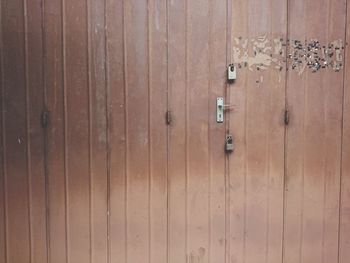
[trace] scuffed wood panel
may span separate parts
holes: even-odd
[[[3,69],[3,46],[2,35],[3,37],[2,30],[2,22],[0,19],[0,79],[1,77],[0,84],[0,107],[1,111],[0,118],[0,173],[0,258],[4,263],[6,260],[6,235],[7,237],[6,228],[6,222],[5,218],[6,214],[5,209],[5,180],[4,151],[5,140],[4,133],[4,115],[3,117],[4,110],[3,105],[4,107],[4,92],[3,85],[4,87],[3,76],[4,78]],[[0,2],[0,14],[2,14],[2,5]]]
[[[169,8],[169,107],[174,117],[169,133],[169,262],[222,262],[225,258],[225,162],[223,146],[225,125],[216,123],[215,107],[216,97],[224,95],[226,82],[226,42],[227,2],[217,1],[212,2],[204,1],[193,2],[179,1],[171,1]]]
[[[345,69],[344,73],[345,79],[344,78],[343,119],[342,144],[342,155],[341,180],[340,184],[341,189],[340,212],[339,251],[339,262],[344,263],[348,261],[350,257],[350,74],[350,51],[349,46],[347,46],[345,56]],[[350,6],[347,2],[347,20],[346,42],[349,43],[350,39],[350,27],[348,26],[350,22],[350,15],[349,10]]]
[[[49,262],[55,263],[66,262],[68,257],[67,250],[67,221],[66,213],[67,209],[66,190],[66,176],[65,143],[66,139],[65,128],[65,105],[64,101],[65,93],[65,70],[64,65],[63,42],[64,38],[63,31],[63,7],[61,1],[47,1],[44,7],[45,17],[45,46],[47,55],[44,62],[46,85],[47,103],[47,107],[50,113],[50,124],[47,130],[47,156],[46,162],[48,173],[48,185],[46,190],[48,194],[49,218]]]
[[[149,78],[148,71],[149,67],[148,11],[147,1],[141,1],[133,0],[131,1],[125,1],[125,39],[126,51],[125,77],[127,91],[126,98],[126,112],[127,124],[126,129],[128,136],[126,143],[127,149],[126,157],[127,183],[126,201],[127,225],[127,261],[132,262],[150,262],[150,230],[149,226],[150,222],[149,212],[150,206],[150,154],[149,150],[150,130],[149,122],[150,118],[149,113],[150,106],[149,101]]]
[[[337,262],[338,256],[338,239],[340,172],[342,109],[343,79],[343,71],[336,72],[326,69],[314,73],[310,70],[306,70],[300,75],[294,71],[289,71],[287,94],[288,105],[291,115],[286,137],[286,174],[285,207],[284,262]],[[295,40],[299,40],[303,43],[315,39],[319,41],[321,45],[327,45],[335,40],[340,39],[344,40],[346,1],[331,0],[321,1],[306,1],[298,0],[289,2],[289,37],[292,46]]]
[[[0,261],[5,263],[28,262],[74,263],[79,262],[146,262],[150,263],[247,262],[338,262],[347,262],[349,242],[348,152],[349,94],[346,78],[344,99],[343,94],[344,71],[321,70],[313,74],[307,67],[303,72],[291,70],[286,74],[287,38],[301,41],[315,39],[326,44],[339,39],[345,40],[345,0],[302,1],[272,0],[199,0],[99,1],[87,0],[31,1],[3,0],[1,4],[0,56],[1,87]],[[225,124],[216,123],[216,98],[226,95],[228,104],[234,104],[233,111],[227,111]],[[230,86],[226,81],[226,66],[232,62],[238,67],[238,80]],[[236,150],[227,157],[224,152],[225,133],[234,134]],[[40,126],[42,110],[48,110],[50,118],[47,129]],[[237,49],[251,54],[246,66],[237,53]],[[286,105],[290,113],[290,122],[287,129],[282,121]],[[171,110],[172,122],[167,126],[165,116],[166,111]]]
[[[160,263],[167,262],[168,251],[167,236],[167,231],[168,223],[167,219],[168,211],[168,182],[167,171],[168,129],[165,120],[165,114],[168,104],[168,71],[167,64],[168,60],[167,53],[167,2],[159,0],[150,0],[148,10],[148,60],[149,66],[148,70],[149,78],[149,152],[149,170],[150,176],[149,203],[150,245],[149,263]]]
[[[79,261],[79,258],[96,262],[107,262],[107,169],[106,118],[104,54],[104,5],[81,1],[67,4],[63,1],[45,4],[45,37],[46,49],[48,54],[45,61],[47,90],[47,103],[51,118],[48,131],[47,160],[49,180],[48,186],[50,214],[49,239],[49,258],[51,262]]]
[[[238,78],[235,83],[230,86],[230,102],[234,105],[234,109],[229,116],[229,128],[235,139],[235,152],[230,156],[229,165],[229,226],[227,230],[229,234],[229,262],[282,262],[283,205],[284,159],[284,132],[283,115],[285,104],[285,68],[281,69],[270,66],[265,69],[259,62],[250,68],[248,63],[238,63],[233,52],[232,59],[238,69]],[[248,54],[253,58],[258,56],[262,52],[275,53],[275,42],[284,42],[286,38],[287,8],[287,1],[273,0],[260,0],[246,1],[232,0],[232,49],[240,43],[247,43],[239,48],[249,48]],[[285,48],[281,46],[275,55],[282,56],[285,52]],[[256,50],[256,54],[252,50],[253,46],[258,44],[260,37],[262,46]]]
[[[167,109],[167,5],[159,1],[136,3],[117,3],[110,0],[107,4],[107,47],[108,105],[110,164],[110,231],[111,235],[110,252],[112,260],[136,262],[137,261],[164,262],[167,257],[167,128],[165,122],[165,113]],[[115,27],[115,17],[120,17],[119,26]]]
[[[208,0],[202,0],[200,1],[187,1],[186,54],[186,69],[187,75],[186,82],[187,90],[183,97],[186,102],[186,138],[187,144],[186,153],[187,169],[186,180],[187,204],[186,208],[187,242],[187,262],[207,262],[209,257],[208,250],[209,252],[209,188],[209,128],[208,123],[209,111],[208,106],[210,102],[208,101],[210,64],[209,55],[209,21],[210,13]]]
[[[105,3],[101,1],[88,0],[87,4],[88,56],[88,76],[89,98],[89,148],[90,168],[89,181],[90,223],[89,221],[91,254],[90,258],[91,262],[108,262],[108,220],[108,175],[107,171],[108,167],[107,160],[107,115],[106,72],[105,66],[106,62],[105,7]]]
[[[226,66],[229,59],[227,49],[230,34],[227,23],[229,20],[229,1],[214,0],[209,2],[209,60],[208,65],[209,74],[208,101],[208,146],[209,186],[209,235],[208,262],[215,263],[225,262],[226,242],[226,185],[225,154],[223,144],[223,138],[225,138],[225,124],[218,124],[216,121],[216,98],[225,94],[226,86]]]
[[[126,211],[127,205],[127,154],[128,153],[127,144],[129,137],[127,133],[127,127],[128,117],[126,113],[127,107],[126,63],[125,24],[125,1],[121,1],[107,0],[106,5],[106,70],[107,104],[107,112],[108,168],[108,198],[109,220],[107,227],[109,232],[108,253],[108,259],[112,262],[127,262],[127,215]]]
[[[63,28],[64,32],[63,41],[63,55],[65,75],[64,76],[64,87],[65,151],[66,201],[67,241],[67,254],[68,262],[86,262],[90,260],[91,256],[91,219],[90,211],[91,207],[90,198],[90,186],[91,164],[90,140],[89,91],[88,65],[87,20],[87,2],[84,0],[71,1],[63,0]]]
[[[185,0],[171,1],[168,7],[168,63],[169,81],[169,107],[173,116],[173,122],[169,130],[169,146],[168,153],[169,157],[168,170],[169,183],[168,188],[168,223],[168,243],[169,250],[168,253],[168,262],[172,263],[181,262],[186,262],[187,256],[187,166],[187,158],[188,140],[186,136],[187,96],[187,92],[188,88],[187,83],[187,53],[186,49],[187,45],[187,36],[186,32],[187,24],[187,8]]]
[[[2,74],[1,78],[2,84],[2,138],[3,142],[2,157],[2,166],[3,170],[2,175],[4,186],[2,194],[4,198],[5,224],[5,262],[30,262],[32,256],[33,248],[31,227],[30,190],[29,182],[31,177],[30,164],[31,153],[29,148],[30,142],[28,127],[29,120],[27,111],[29,94],[28,71],[28,61],[27,52],[28,42],[26,37],[28,31],[25,15],[26,7],[23,1],[1,1],[1,54]]]
[[[34,1],[25,1],[25,15],[26,69],[26,74],[27,96],[26,103],[28,147],[28,165],[30,214],[31,250],[31,262],[43,263],[48,261],[47,249],[49,242],[47,232],[48,225],[47,217],[48,213],[46,189],[47,183],[47,174],[45,174],[44,139],[44,130],[40,122],[40,118],[43,108],[45,108],[44,94],[44,69],[43,60],[45,47],[44,46],[43,37],[44,15],[40,0]]]
[[[44,84],[42,59],[44,50],[42,33],[43,13],[39,1],[34,1],[30,3],[26,1],[2,1],[1,6],[1,39],[0,43],[1,61],[1,115],[2,125],[1,138],[2,142],[1,153],[2,170],[1,175],[1,223],[1,244],[2,250],[1,257],[4,262],[47,262],[47,237],[46,178],[44,172],[44,142],[43,137],[44,133],[40,121],[41,112],[44,106]]]

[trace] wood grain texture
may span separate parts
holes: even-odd
[[[0,74],[1,78],[0,85],[0,107],[1,111],[0,118],[1,122],[0,123],[1,128],[0,133],[1,142],[0,155],[1,160],[0,167],[0,227],[0,258],[2,262],[6,262],[7,258],[7,240],[6,217],[6,203],[5,180],[5,159],[4,148],[5,144],[4,127],[4,103],[5,105],[4,98],[4,81],[3,58],[3,34],[2,21],[0,18]],[[2,4],[0,1],[0,14],[2,14]]]
[[[69,262],[88,262],[91,257],[90,205],[90,183],[91,163],[90,150],[89,107],[88,59],[87,44],[87,4],[86,0],[70,1],[64,0],[64,13],[63,17],[64,23],[64,48],[65,86],[65,133],[66,139],[65,144],[66,174],[67,229],[67,250]]]
[[[110,215],[108,225],[110,239],[108,245],[108,254],[110,262],[127,262],[127,214],[126,212],[128,199],[126,194],[127,188],[127,153],[128,155],[127,142],[129,138],[127,133],[128,117],[126,113],[127,102],[126,98],[127,94],[126,69],[126,54],[128,51],[125,42],[126,41],[125,34],[125,1],[116,1],[112,0],[106,2],[106,55],[107,107],[107,123],[108,127],[107,131],[108,153],[108,197],[109,203],[108,207]]]
[[[134,263],[138,262],[241,263],[347,262],[349,255],[349,153],[349,97],[347,73],[350,54],[347,46],[345,71],[322,70],[316,73],[306,70],[301,74],[270,66],[265,70],[257,65],[250,70],[243,66],[238,69],[238,79],[232,84],[226,84],[226,65],[234,61],[234,46],[240,38],[255,42],[259,38],[285,43],[287,39],[311,40],[316,39],[325,44],[344,37],[349,16],[346,12],[346,0],[282,0],[198,0],[143,0],[119,1],[67,0],[51,1],[5,0],[0,3],[1,142],[0,147],[0,261],[6,263],[25,262],[45,263],[106,262]],[[225,124],[216,123],[216,98],[222,96],[234,106],[232,111],[225,111]],[[234,135],[235,150],[230,156],[224,153],[225,134]],[[48,126],[43,128],[40,119],[43,109],[49,112]],[[283,122],[283,112],[287,106],[291,120],[286,128]],[[292,47],[282,46],[279,55],[283,61]],[[171,122],[166,124],[165,113],[170,110]]]
[[[127,97],[126,114],[128,119],[127,128],[128,137],[127,144],[128,151],[126,156],[127,160],[127,223],[127,260],[130,262],[150,262],[150,191],[150,154],[149,150],[150,142],[150,128],[149,77],[149,42],[148,19],[148,8],[147,1],[141,1],[133,0],[125,2],[125,41],[127,49],[125,69],[126,73],[126,80],[128,92]]]
[[[65,126],[65,104],[64,100],[65,94],[65,84],[64,51],[63,2],[59,1],[47,1],[44,7],[45,15],[45,42],[47,55],[44,66],[46,70],[45,76],[46,80],[47,100],[47,106],[50,113],[50,125],[47,131],[48,141],[47,148],[47,152],[48,186],[49,206],[50,210],[49,217],[49,235],[50,239],[49,256],[49,261],[53,263],[66,262],[67,258],[67,246],[66,239],[67,235],[66,208],[66,168],[65,151],[66,145]]]
[[[36,262],[40,263],[47,262],[47,248],[48,244],[47,235],[47,224],[46,189],[46,185],[44,150],[44,130],[38,117],[42,115],[42,111],[45,107],[44,102],[44,71],[43,64],[44,52],[43,37],[44,15],[42,10],[41,1],[25,1],[25,28],[26,76],[27,89],[26,96],[27,129],[28,145],[28,161],[29,191],[30,213],[31,251],[31,262]]]
[[[168,56],[168,71],[172,73],[168,75],[169,87],[169,107],[173,116],[173,122],[170,127],[169,132],[169,153],[168,172],[169,180],[168,193],[169,191],[168,212],[169,221],[168,230],[169,234],[168,239],[169,244],[168,261],[172,263],[179,262],[186,262],[187,256],[187,185],[188,168],[187,159],[188,140],[186,134],[186,129],[187,91],[188,87],[187,82],[187,53],[186,49],[187,45],[187,8],[185,0],[178,1],[169,1],[168,20],[169,25],[168,42],[169,55]]]
[[[150,179],[149,192],[150,248],[150,254],[149,261],[153,263],[158,263],[167,262],[167,223],[168,187],[167,166],[167,152],[168,148],[167,127],[165,120],[165,115],[168,105],[167,95],[168,89],[168,71],[167,64],[168,60],[167,37],[167,1],[153,0],[148,2],[148,57],[149,97],[149,166]]]
[[[87,17],[88,37],[87,41],[88,45],[88,69],[89,103],[89,144],[90,178],[89,184],[90,198],[90,230],[91,262],[108,262],[108,248],[107,244],[108,240],[108,196],[107,147],[107,117],[106,113],[107,105],[106,80],[106,56],[105,5],[103,1],[88,1],[87,6],[88,10]]]
[[[188,88],[186,94],[187,110],[186,114],[187,160],[187,237],[188,244],[187,251],[187,258],[188,262],[208,262],[209,254],[209,209],[209,175],[209,127],[208,123],[209,110],[208,106],[210,102],[208,101],[209,87],[209,29],[209,22],[208,17],[210,17],[209,5],[209,1],[204,0],[202,1],[188,1],[187,6],[187,30],[186,35],[187,43],[186,47],[187,57],[187,75],[186,84]]]
[[[287,99],[291,115],[291,120],[287,132],[286,187],[285,216],[284,262],[336,262],[338,257],[338,234],[340,174],[341,142],[342,103],[343,83],[343,73],[329,71],[314,73],[309,71],[300,76],[290,70],[288,77]],[[289,39],[317,39],[322,43],[329,43],[337,39],[344,39],[345,25],[345,1],[336,1],[328,0],[321,3],[317,1],[296,1],[290,2],[289,11]]]
[[[282,252],[283,212],[284,153],[284,126],[282,120],[282,115],[285,105],[285,73],[272,68],[264,71],[257,68],[250,72],[247,68],[242,68],[238,73],[238,79],[230,88],[231,103],[235,105],[234,111],[230,115],[230,128],[235,139],[236,150],[230,158],[229,186],[230,190],[230,230],[230,258],[231,262],[281,262]],[[274,39],[286,38],[287,6],[287,1],[266,0],[268,1],[232,1],[232,44],[240,38],[250,40],[265,36],[270,42]]]
[[[170,128],[169,147],[169,262],[214,262],[224,260],[225,254],[225,178],[224,174],[225,162],[223,149],[224,125],[217,125],[215,117],[215,105],[216,97],[224,95],[226,64],[226,35],[221,33],[226,32],[226,2],[174,2],[170,1],[169,12],[169,77],[170,109],[174,118]]]
[[[6,262],[30,262],[32,255],[32,241],[30,227],[31,223],[30,219],[28,158],[30,158],[30,153],[28,147],[30,138],[28,138],[27,127],[27,116],[26,112],[28,89],[28,80],[27,75],[25,34],[27,31],[25,24],[25,8],[22,1],[2,1],[1,6],[2,46],[3,76],[2,74],[3,92],[3,134],[5,141],[3,146],[4,162],[4,179],[6,222],[6,233],[7,231],[6,244],[7,248],[6,255]],[[17,253],[19,248],[22,253]]]
[[[343,111],[343,119],[342,142],[342,150],[341,185],[340,206],[339,247],[339,262],[342,263],[346,262],[350,256],[350,160],[350,94],[350,90],[349,85],[350,81],[349,77],[350,67],[350,50],[348,45],[350,38],[350,29],[349,25],[350,21],[350,15],[349,11],[350,6],[348,1],[347,3],[346,34],[346,44],[347,42],[345,57],[344,86]]]
[[[218,124],[216,121],[216,98],[224,95],[226,88],[226,68],[228,56],[227,47],[229,43],[228,27],[227,22],[229,21],[228,2],[219,0],[209,2],[209,37],[208,46],[209,50],[208,67],[209,86],[208,95],[208,141],[209,191],[209,235],[208,262],[215,263],[225,262],[226,243],[225,241],[226,227],[225,223],[226,215],[226,181],[225,158],[223,138],[225,138],[225,124]]]

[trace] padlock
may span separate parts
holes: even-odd
[[[234,148],[233,136],[228,134],[226,136],[225,145],[225,149],[226,153],[230,153],[233,152]]]
[[[230,64],[228,67],[228,81],[230,82],[234,82],[232,81],[236,80],[237,77],[236,68],[234,65],[235,64]]]

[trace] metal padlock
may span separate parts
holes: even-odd
[[[232,81],[236,80],[237,77],[236,68],[234,65],[235,64],[230,64],[228,67],[228,81],[230,82],[234,82]]]
[[[226,136],[225,145],[225,149],[226,153],[230,153],[233,152],[234,148],[233,136],[228,134]]]

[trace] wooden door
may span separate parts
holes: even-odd
[[[284,164],[285,140],[285,126],[283,120],[283,115],[285,107],[286,69],[285,63],[286,49],[284,44],[287,40],[287,1],[271,0],[258,0],[246,1],[232,0],[231,58],[238,70],[238,80],[229,87],[229,96],[231,103],[235,105],[234,111],[230,113],[228,126],[234,137],[236,147],[234,152],[229,158],[229,167],[228,178],[230,191],[228,201],[229,225],[227,230],[229,234],[228,247],[231,262],[281,262],[283,233]]]
[[[298,65],[294,70],[290,70],[287,77],[287,104],[290,114],[290,124],[286,131],[286,154],[285,158],[286,166],[285,183],[284,262],[338,262],[339,258],[340,235],[339,226],[340,197],[342,190],[341,176],[343,109],[344,75],[344,57],[346,21],[346,1],[326,0],[328,1],[290,1],[288,30],[291,43],[289,53],[298,51],[295,41],[300,40],[302,46],[319,44],[318,50],[314,51],[318,54],[327,53],[332,57],[328,59],[327,66],[316,69],[311,65],[303,70]]]
[[[0,5],[0,92],[1,96],[0,187],[0,262],[71,263],[85,262],[148,263],[243,263],[348,262],[350,241],[350,171],[349,165],[350,143],[349,50],[349,6],[347,0],[251,0],[78,0],[36,1],[1,0]],[[225,112],[224,123],[216,122],[216,97],[224,97],[231,108]],[[235,149],[230,155],[224,152],[225,135],[233,135]],[[227,66],[233,62],[237,70],[237,80],[230,84],[227,80]]]
[[[225,262],[226,196],[225,163],[224,147],[225,125],[216,123],[216,97],[224,95],[226,88],[226,66],[229,59],[227,54],[229,34],[228,22],[229,16],[228,1],[189,1],[182,0],[169,2],[168,32],[169,36],[168,43],[169,108],[174,119],[169,127],[168,172],[168,262]]]
[[[346,206],[341,198],[346,198],[341,180],[342,146],[342,127],[343,123],[344,59],[346,19],[346,1],[313,1],[233,1],[232,14],[232,59],[239,69],[238,79],[230,91],[231,102],[238,108],[230,116],[229,127],[236,140],[236,152],[230,157],[229,176],[230,186],[235,187],[229,194],[235,198],[229,198],[230,224],[228,231],[232,234],[229,242],[231,258],[235,262],[334,262],[344,259],[344,249],[339,250],[347,240],[339,229],[347,229],[347,208],[340,209],[340,205]]]

